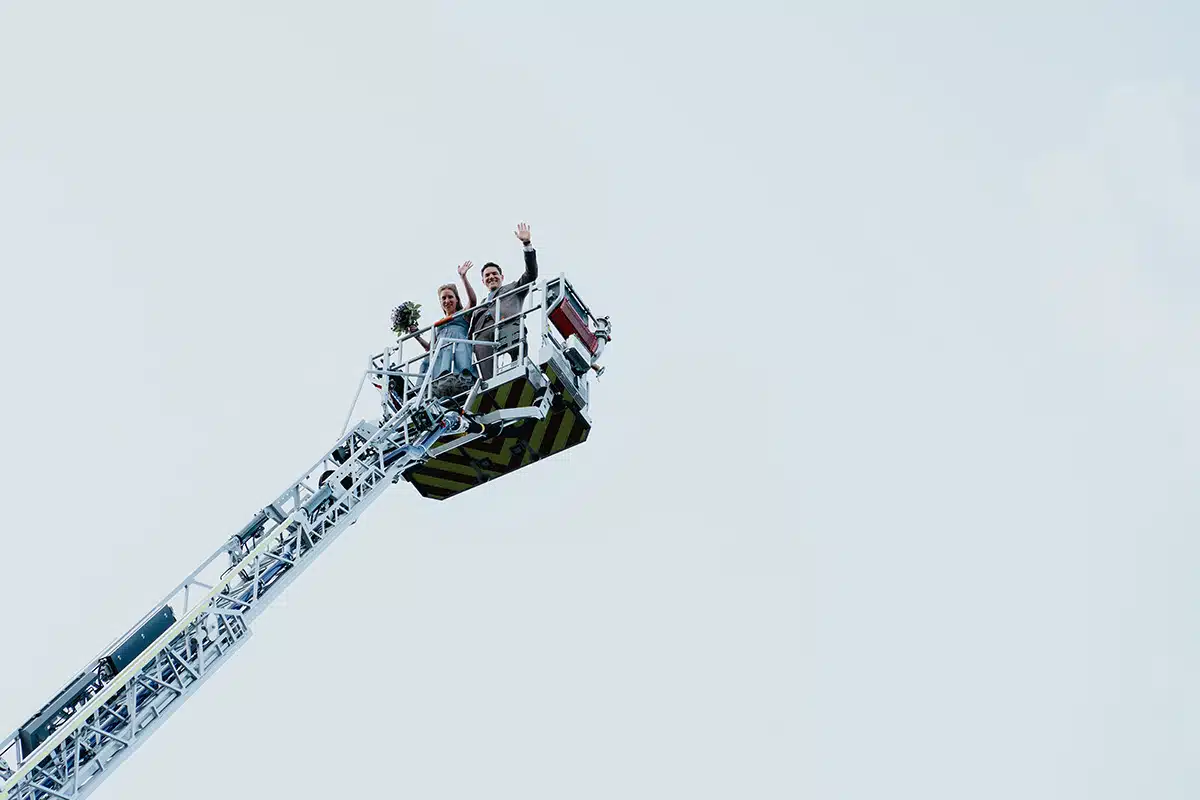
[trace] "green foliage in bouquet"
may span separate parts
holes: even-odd
[[[399,336],[404,334],[417,327],[420,313],[420,304],[407,301],[392,310],[392,329]]]

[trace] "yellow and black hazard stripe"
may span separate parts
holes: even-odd
[[[521,377],[500,385],[479,395],[472,413],[482,415],[498,409],[509,409],[527,407],[534,405],[537,394],[536,389],[527,377]]]
[[[461,470],[461,465],[439,458],[409,470],[405,474],[423,496],[439,499],[444,499],[471,488],[481,483],[477,474],[472,470],[465,472]]]
[[[444,499],[569,448],[586,440],[591,427],[569,400],[560,399],[555,403],[547,417],[541,420],[529,420],[505,429],[503,435],[486,440],[476,440],[454,449],[408,471],[406,476],[424,497]],[[523,379],[512,383],[529,383]]]

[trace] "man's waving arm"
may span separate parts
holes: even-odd
[[[521,222],[514,233],[523,244],[525,268],[523,273],[516,283],[520,285],[531,284],[537,279],[538,271],[536,252],[531,243],[530,227],[527,223]]]

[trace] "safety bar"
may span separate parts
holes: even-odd
[[[528,284],[511,287],[486,302],[496,304],[495,316],[499,315],[500,301],[515,294],[525,293],[538,299],[514,314],[504,316],[473,333],[475,338],[449,338],[433,344],[428,351],[405,357],[404,346],[424,334],[433,338],[433,329],[456,319],[472,318],[483,309],[481,303],[399,336],[394,344],[371,356],[342,427],[342,434],[347,430],[367,378],[383,392],[384,418],[394,413],[410,399],[429,397],[434,385],[455,373],[432,375],[431,367],[422,372],[414,368],[418,363],[435,364],[442,347],[466,346],[496,349],[506,344],[499,335],[506,326],[517,325],[532,313],[540,315],[541,337],[561,348],[567,344],[549,319],[549,306],[564,293],[568,293],[585,316],[587,326],[606,342],[609,338],[610,326],[607,319],[595,316],[563,272]],[[522,332],[511,345],[517,350],[515,361],[521,361],[534,346],[527,335],[528,328],[521,327]],[[458,399],[480,388],[477,381],[470,391],[453,396]],[[471,358],[473,367],[479,365],[473,352]],[[393,389],[393,377],[400,385]],[[593,360],[600,356],[599,350],[593,354]]]

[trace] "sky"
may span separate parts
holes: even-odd
[[[8,501],[0,539],[0,721],[15,728],[334,441],[368,355],[387,345],[389,309],[407,299],[427,304],[463,259],[520,267],[514,224],[529,221],[544,274],[564,271],[615,330],[591,409],[595,429],[586,445],[441,504],[396,485],[260,617],[250,642],[93,795],[98,800],[162,797],[687,798],[1193,798],[1200,789],[1200,654],[1195,573],[1200,384],[1200,63],[1191,46],[1198,12],[1187,3],[865,3],[609,3],[583,10],[556,3],[212,2],[202,5],[8,1],[0,5],[0,201],[1,483]]]

